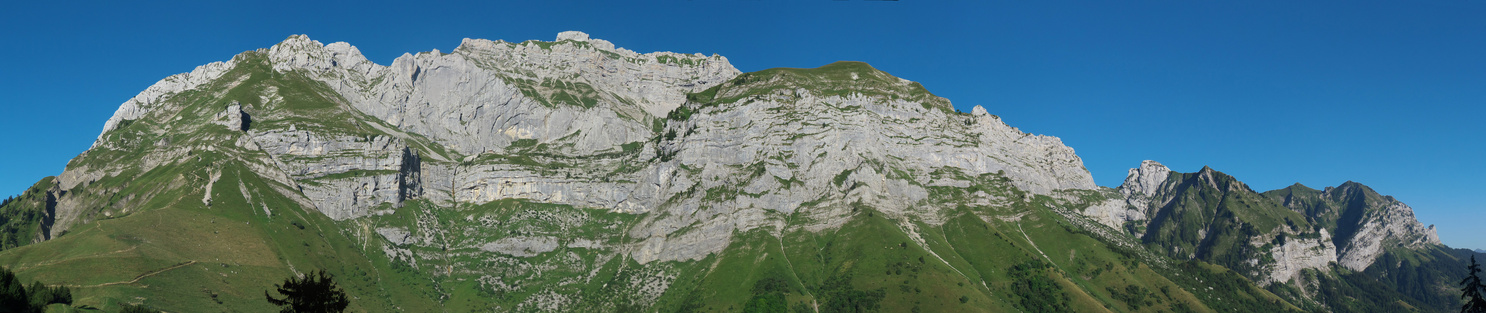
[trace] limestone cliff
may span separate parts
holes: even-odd
[[[423,199],[446,207],[516,198],[633,213],[662,211],[667,218],[646,221],[629,232],[637,238],[655,238],[630,253],[638,261],[696,259],[718,251],[733,233],[767,224],[762,210],[792,212],[808,202],[845,203],[866,201],[894,215],[936,216],[924,186],[957,186],[967,182],[924,175],[947,168],[971,177],[988,174],[1005,176],[1018,188],[1040,194],[1095,187],[1081,160],[1057,138],[1023,133],[977,105],[971,113],[961,113],[914,82],[897,78],[860,63],[843,62],[816,69],[781,69],[741,76],[723,57],[663,52],[640,54],[578,32],[564,32],[554,42],[509,42],[467,39],[454,51],[405,54],[388,66],[370,62],[347,43],[323,44],[297,34],[279,44],[164,80],[121,107],[105,126],[95,149],[138,150],[139,145],[113,146],[121,124],[151,119],[149,134],[199,128],[177,118],[196,107],[180,98],[205,92],[223,95],[264,75],[297,83],[254,88],[249,98],[214,108],[212,123],[238,132],[215,136],[235,142],[229,148],[286,187],[280,191],[340,221],[385,213],[411,199]],[[63,190],[125,170],[102,162],[82,162],[60,176]],[[192,145],[153,145],[142,151],[152,163],[168,163],[191,157],[194,149],[218,149],[207,137]],[[65,204],[64,224],[86,221],[85,203]],[[841,211],[820,211],[822,228],[840,222]],[[711,99],[688,97],[705,92]]]

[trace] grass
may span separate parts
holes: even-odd
[[[246,169],[229,164],[222,166],[223,176],[208,192],[213,193],[213,206],[207,207],[200,202],[203,190],[186,188],[160,194],[153,202],[127,215],[74,226],[68,235],[43,243],[0,252],[0,263],[8,264],[22,276],[74,286],[77,304],[112,310],[125,303],[140,303],[170,311],[193,311],[215,308],[222,310],[268,310],[271,306],[261,298],[261,292],[298,271],[322,268],[329,270],[353,298],[353,310],[381,311],[398,306],[405,308],[430,307],[432,298],[409,297],[420,293],[417,275],[402,275],[390,270],[375,254],[365,254],[328,219],[316,212],[306,211],[271,190],[268,182],[246,173]],[[262,207],[267,205],[274,216],[265,214]],[[250,201],[241,193],[249,189]]]
[[[777,68],[741,74],[727,82],[688,96],[688,100],[699,103],[703,107],[724,104],[734,104],[741,100],[776,95],[795,97],[794,90],[801,88],[808,90],[815,96],[822,97],[860,95],[889,100],[903,100],[921,103],[924,107],[950,112],[955,111],[948,101],[929,92],[921,84],[900,79],[878,70],[863,62],[840,61],[812,69],[788,68]]]

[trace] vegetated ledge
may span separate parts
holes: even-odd
[[[775,68],[741,74],[724,83],[706,90],[688,95],[688,101],[702,103],[701,107],[733,103],[745,98],[783,91],[791,91],[803,88],[818,97],[843,96],[854,94],[904,100],[921,103],[927,109],[937,108],[949,112],[955,112],[949,100],[932,94],[919,83],[897,77],[879,70],[864,62],[854,61],[838,61],[820,67],[808,69],[798,68]],[[671,119],[685,119],[691,111],[683,106],[672,113]]]

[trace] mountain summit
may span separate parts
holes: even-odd
[[[842,61],[811,69],[779,68],[741,74],[722,56],[665,52],[637,53],[580,32],[563,32],[552,42],[466,39],[454,51],[405,54],[388,65],[372,63],[348,43],[323,44],[302,35],[162,80],[120,106],[90,149],[1,209],[7,216],[0,261],[26,276],[76,287],[82,303],[107,309],[138,303],[171,311],[272,309],[257,293],[285,277],[322,269],[337,276],[356,311],[771,311],[999,311],[1265,311],[1344,310],[1369,304],[1354,295],[1403,300],[1378,303],[1435,312],[1454,303],[1435,292],[1410,293],[1406,286],[1440,286],[1451,272],[1431,272],[1405,279],[1381,274],[1458,261],[1404,204],[1355,183],[1319,192],[1300,186],[1261,194],[1213,168],[1182,174],[1147,160],[1117,189],[1097,187],[1075,151],[1054,137],[1024,133],[978,105],[965,114],[921,85],[858,62]],[[1384,289],[1352,287],[1362,283],[1390,286]]]

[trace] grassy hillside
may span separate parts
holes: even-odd
[[[418,274],[394,271],[382,255],[363,253],[359,243],[344,235],[340,228],[318,212],[308,211],[274,192],[265,181],[232,164],[219,164],[223,177],[212,186],[213,204],[208,207],[201,202],[202,193],[183,190],[156,198],[157,202],[124,217],[104,219],[75,227],[66,235],[40,244],[25,246],[0,253],[0,264],[7,264],[22,277],[66,285],[73,288],[78,304],[112,310],[122,304],[142,304],[170,311],[266,311],[272,309],[260,294],[294,274],[321,268],[333,273],[352,299],[352,310],[362,311],[431,310],[439,305],[429,282]],[[192,172],[191,168],[215,168],[206,164],[186,164],[175,169],[175,177]]]

